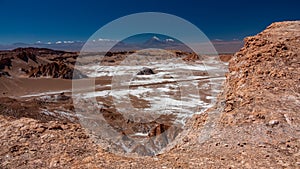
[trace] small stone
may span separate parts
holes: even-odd
[[[262,144],[259,144],[258,147],[266,148],[266,146]]]
[[[158,161],[159,159],[156,157],[153,158],[154,161]]]
[[[45,130],[45,128],[41,127],[39,128],[38,128],[35,130],[39,133],[43,133]]]
[[[189,141],[188,137],[184,137],[183,140],[183,142],[188,142]]]
[[[273,127],[279,124],[279,121],[277,120],[270,120],[268,123],[269,126]]]

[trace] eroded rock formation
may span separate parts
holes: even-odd
[[[244,123],[251,123],[259,121],[264,122],[264,121],[277,120],[281,122],[287,122],[285,115],[292,119],[291,124],[299,126],[300,122],[299,113],[300,107],[299,103],[300,99],[300,45],[300,22],[284,22],[282,23],[274,23],[265,30],[257,35],[245,39],[245,46],[230,60],[229,69],[229,73],[226,80],[225,93],[226,105],[225,110],[226,112],[223,117],[224,122],[229,124]]]
[[[55,78],[72,79],[77,79],[86,78],[87,76],[83,74],[79,71],[75,69],[75,70],[71,68],[65,64],[61,62],[53,62],[45,65],[41,65],[37,67],[33,68],[30,69],[27,74],[30,76],[28,77],[48,77]]]

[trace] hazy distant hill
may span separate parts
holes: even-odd
[[[91,41],[90,43],[94,44],[98,51],[104,50],[104,47],[110,46],[116,44],[113,49],[117,51],[132,50],[138,50],[148,48],[172,49],[187,51],[191,50],[184,44],[176,40],[172,39],[161,39],[155,36],[152,37],[142,42],[127,43],[123,41],[117,42],[112,40],[108,40],[102,39]],[[10,50],[21,47],[26,47],[47,48],[56,50],[71,51],[80,51],[83,46],[84,46],[85,42],[83,41],[60,41],[53,43],[40,43],[42,42],[31,44],[21,43],[17,43],[4,45],[0,45],[0,50]],[[219,41],[212,41],[212,43],[215,47],[218,53],[234,53],[238,51],[243,45],[243,41],[238,40],[228,41],[223,41],[217,40]]]

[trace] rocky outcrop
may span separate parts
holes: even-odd
[[[168,130],[169,127],[170,129],[170,126],[162,124],[159,124],[157,125],[151,129],[149,133],[149,137],[157,136],[162,134],[163,133]]]
[[[220,54],[219,57],[221,61],[226,62],[230,62],[228,61],[232,58],[233,54]]]
[[[0,77],[8,77],[10,76],[9,72],[2,70],[6,68],[10,69],[12,65],[12,63],[11,58],[4,58],[0,60]]]
[[[279,123],[290,123],[291,125],[300,127],[300,119],[299,115],[300,105],[300,73],[300,21],[296,22],[286,22],[274,23],[258,35],[246,38],[244,47],[230,60],[229,67],[229,73],[227,77],[224,94],[225,104],[225,113],[222,118],[224,124],[256,123],[267,123],[275,119]]]
[[[175,124],[176,117],[173,115],[160,115],[156,120],[147,122],[138,122],[125,118],[122,114],[111,108],[107,109],[108,108],[103,108],[100,110],[107,123],[123,136],[122,140],[119,141],[118,144],[124,145],[128,148],[124,149],[125,148],[119,145],[115,145],[110,142],[108,148],[118,153],[125,151],[128,149],[130,150],[130,153],[135,153],[139,155],[146,156],[152,156],[156,154],[166,147],[170,142],[174,141],[179,134],[182,130],[182,126]],[[103,124],[99,124],[100,127]],[[101,137],[101,133],[99,136]]]
[[[50,77],[70,79],[74,65],[75,65],[78,54],[75,52],[70,52],[58,51],[49,49],[41,48],[35,48],[29,47],[31,48],[19,48],[9,51],[0,51],[0,69],[6,69],[5,71],[13,77],[22,77],[26,76],[26,74],[30,73],[30,77],[41,77],[46,75]],[[76,70],[75,73],[75,78],[81,78],[86,76],[81,76],[81,73]],[[58,67],[59,69],[63,69],[58,72],[54,67]],[[44,69],[49,72],[38,72]],[[50,68],[51,70],[46,70]],[[56,70],[51,69],[53,68]]]
[[[29,77],[47,77],[56,78],[71,79],[75,79],[86,78],[87,76],[83,74],[79,71],[75,69],[71,68],[65,64],[61,62],[57,63],[58,62],[53,62],[45,65],[41,65],[35,68],[31,68],[28,72]]]
[[[10,77],[10,74],[9,73],[4,71],[0,71],[0,77],[3,77],[1,76],[6,77]]]
[[[64,122],[74,122],[78,121],[77,117],[73,111],[72,99],[64,94],[57,94],[49,96],[44,96],[40,98],[27,100],[26,101],[22,100],[15,99],[7,97],[1,97],[0,100],[1,101],[0,106],[0,115],[7,116],[14,119],[25,118],[29,118],[37,120],[41,122],[57,121]]]
[[[153,70],[149,68],[144,68],[138,72],[137,75],[148,75],[155,74]]]
[[[37,63],[37,59],[35,54],[28,52],[25,51],[18,53],[16,57],[26,62],[30,61],[28,60],[30,59],[35,62]]]
[[[94,154],[97,152],[97,147],[90,147],[91,143],[84,131],[79,124],[69,123],[54,121],[50,121],[46,123],[41,123],[41,122],[31,118],[12,119],[6,116],[0,115],[1,123],[1,129],[5,129],[1,138],[6,141],[0,142],[1,150],[0,167],[3,168],[16,168],[17,166],[27,168],[50,168],[62,166],[62,165],[66,167],[72,165],[76,159],[82,159],[81,155]],[[2,156],[6,153],[6,157]]]
[[[185,61],[193,61],[200,60],[199,54],[198,56],[196,53],[190,53],[186,55],[183,59]]]
[[[5,67],[9,68],[13,65],[12,64],[11,58],[4,58],[0,60],[0,70],[5,69]]]

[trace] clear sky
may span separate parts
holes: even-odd
[[[120,1],[112,0],[105,1],[97,0],[47,0],[0,0],[0,44],[14,43],[18,42],[33,43],[37,41],[78,40],[87,40],[94,32],[107,23],[113,20],[126,15],[139,12],[161,12],[173,14],[183,18],[198,26],[211,40],[218,39],[228,40],[237,39],[242,39],[246,36],[253,35],[261,31],[267,26],[273,22],[287,20],[300,20],[300,0],[270,1],[255,0],[249,1],[222,1],[206,0],[208,1],[192,0],[124,0]]]

